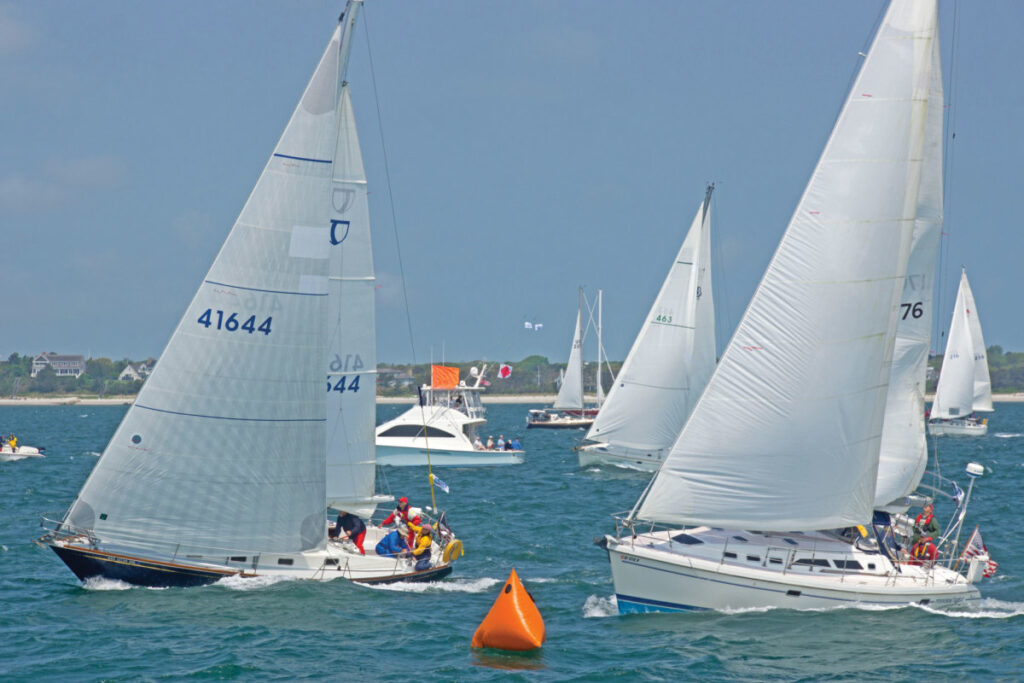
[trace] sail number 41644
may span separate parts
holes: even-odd
[[[231,332],[241,330],[251,334],[258,332],[268,336],[271,332],[272,317],[268,317],[257,325],[256,316],[252,315],[242,322],[238,313],[233,312],[229,313],[221,310],[206,309],[196,322],[207,328],[214,326],[219,330],[225,330]]]

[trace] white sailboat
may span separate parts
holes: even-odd
[[[975,301],[964,269],[963,268],[941,370],[931,411],[929,415],[928,432],[933,435],[984,436],[988,429],[987,419],[979,417],[976,413],[993,412],[990,375],[987,363],[986,351]]]
[[[888,9],[831,136],[768,269],[708,385],[661,468],[617,535],[605,537],[620,612],[767,607],[818,608],[845,604],[953,603],[980,599],[976,585],[989,559],[973,557],[957,572],[949,555],[936,563],[910,564],[879,536],[867,537],[876,509],[889,503],[877,480],[884,425],[894,413],[886,411],[899,318],[924,187],[940,177],[927,165],[940,163],[942,96],[935,1],[895,0]]]
[[[605,402],[585,438],[592,443],[579,448],[579,465],[608,464],[655,472],[675,440],[715,367],[714,312],[710,263],[710,201],[713,185],[709,187],[658,294]]]
[[[467,385],[465,381],[439,382],[436,371],[440,366],[433,366],[431,384],[419,387],[419,404],[376,428],[376,456],[378,464],[394,466],[466,466],[522,464],[526,451],[477,448],[478,429],[486,423],[486,408],[482,405],[481,394],[485,387],[481,385],[487,366],[479,373],[472,367],[470,375],[476,378],[473,385]],[[446,369],[458,372],[456,367]]]
[[[554,403],[550,409],[530,409],[527,418],[527,428],[565,429],[579,429],[589,427],[593,424],[594,417],[598,412],[603,395],[603,388],[601,384],[600,332],[598,330],[598,360],[596,377],[598,397],[598,405],[589,408],[585,405],[583,385],[583,354],[584,328],[582,324],[584,305],[582,288],[580,288],[578,311],[570,354],[565,371],[561,378],[561,384]],[[600,293],[599,291],[598,308],[600,317]]]
[[[440,578],[452,570],[444,552],[434,546],[429,568],[416,571],[411,560],[376,555],[372,549],[384,530],[370,526],[364,543],[367,553],[328,538],[327,502],[352,512],[373,510],[373,415],[374,379],[373,282],[365,179],[345,73],[359,0],[350,1],[300,101],[234,226],[151,374],[64,518],[43,539],[82,581],[99,576],[152,587],[207,584],[229,576],[264,576],[324,580],[343,578],[370,583]],[[453,539],[442,524],[441,545]]]

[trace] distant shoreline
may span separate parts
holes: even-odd
[[[103,398],[59,397],[29,398],[0,398],[0,406],[43,406],[76,405],[126,405],[134,402],[135,396],[118,396]],[[555,399],[555,395],[484,395],[481,400],[486,404],[551,404]],[[1024,403],[1024,392],[1009,394],[993,394],[992,401],[999,403]],[[377,404],[414,404],[417,400],[415,396],[407,397],[376,397]],[[926,401],[933,401],[933,395],[926,395]],[[593,401],[595,397],[587,397],[587,401]]]

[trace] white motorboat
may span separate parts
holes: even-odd
[[[710,250],[710,198],[714,188],[710,185],[659,292],[605,402],[584,439],[590,442],[579,449],[580,466],[611,465],[655,472],[675,440],[714,369],[716,358]]]
[[[984,436],[988,430],[988,420],[977,414],[992,412],[991,383],[984,341],[976,305],[966,274],[963,268],[942,366],[928,423],[928,433],[934,436]]]
[[[555,402],[551,408],[529,410],[526,420],[526,428],[565,429],[590,428],[604,401],[602,377],[601,312],[603,291],[599,290],[596,305],[597,312],[596,331],[598,349],[595,381],[597,398],[596,405],[585,406],[583,383],[583,358],[584,328],[582,324],[582,316],[584,309],[584,296],[580,287],[577,319],[569,358],[565,372],[561,375],[561,382]],[[588,312],[592,317],[593,309],[589,307]]]
[[[368,524],[365,556],[352,545],[328,540],[329,506],[367,515],[385,498],[373,496],[374,291],[366,181],[345,71],[360,0],[350,0],[302,97],[249,198],[156,366],[67,513],[39,542],[50,547],[82,581],[100,576],[145,586],[187,586],[210,583],[229,576],[262,576],[322,580],[342,578],[369,583],[434,580],[450,573],[458,542],[444,522],[436,525],[428,566],[417,570],[411,559],[375,555],[373,544],[387,531]]]
[[[486,409],[481,402],[482,382],[487,365],[478,373],[470,371],[476,382],[471,386],[457,379],[459,369],[452,367],[432,366],[432,384],[419,387],[419,403],[397,417],[376,427],[376,460],[378,464],[396,466],[465,466],[522,464],[526,453],[522,450],[500,450],[474,447],[479,438],[478,429],[486,423]],[[455,379],[449,382],[439,382],[439,374],[454,371]]]
[[[5,442],[0,448],[0,461],[14,461],[29,458],[36,458],[45,457],[45,449],[24,445],[18,445],[13,448],[10,444]]]
[[[909,505],[909,500],[893,501],[891,493],[919,483],[922,475],[895,451],[882,461],[883,429],[904,433],[908,444],[923,434],[923,410],[914,422],[901,422],[888,402],[902,298],[912,274],[913,251],[924,250],[941,218],[942,87],[935,1],[895,0],[888,9],[824,151],[777,250],[717,368],[661,468],[616,533],[601,540],[608,551],[620,612],[767,607],[817,608],[841,604],[946,604],[979,600],[976,583],[989,565],[985,552],[957,558],[958,537],[974,479],[954,523],[937,543],[942,554],[916,565],[879,527],[894,529],[888,507]],[[984,468],[971,464],[967,474],[979,476]],[[918,457],[917,446],[905,450]]]

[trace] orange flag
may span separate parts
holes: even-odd
[[[434,389],[449,389],[454,388],[458,385],[459,377],[459,371],[458,367],[453,367],[437,365],[432,365],[432,379],[431,383]]]

